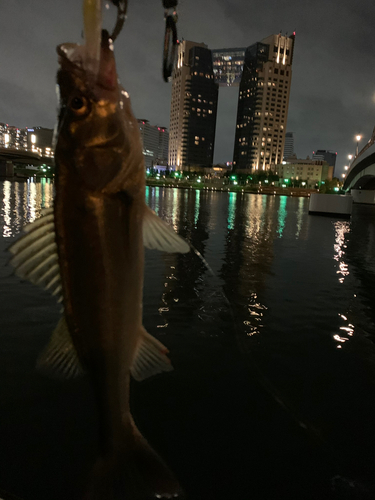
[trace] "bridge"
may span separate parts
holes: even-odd
[[[37,153],[25,150],[20,149],[6,148],[0,147],[0,161],[10,161],[17,164],[30,164],[36,166],[48,165],[49,166],[54,166],[54,158],[48,157],[43,156]]]
[[[343,187],[346,192],[352,189],[371,190],[375,190],[375,127],[371,138],[364,147],[354,159],[347,174]]]

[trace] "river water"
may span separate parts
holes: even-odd
[[[174,255],[146,251],[144,322],[146,329],[168,346],[175,371],[132,385],[132,408],[138,427],[175,472],[191,500],[252,499],[368,499],[375,497],[375,309],[373,304],[375,272],[375,206],[355,206],[351,221],[308,215],[308,199],[204,191],[146,188],[146,203],[195,246],[210,265],[213,275],[196,254]],[[26,224],[39,216],[41,209],[52,205],[53,185],[43,179],[43,183],[0,182],[1,215],[0,280],[0,487],[26,500],[59,500],[76,498],[96,455],[96,410],[87,378],[64,382],[46,379],[35,370],[35,362],[59,318],[59,307],[48,293],[15,277],[8,266],[6,248]]]

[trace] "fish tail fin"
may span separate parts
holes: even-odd
[[[90,482],[84,500],[149,500],[158,498],[163,499],[184,499],[185,495],[176,478],[162,459],[147,442],[132,421],[127,430],[123,447],[121,444],[113,450],[99,457],[93,469]]]

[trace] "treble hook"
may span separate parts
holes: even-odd
[[[121,31],[125,22],[128,4],[128,0],[111,0],[111,1],[116,8],[117,6],[117,18],[115,26],[113,31],[110,37],[112,39],[113,43]]]

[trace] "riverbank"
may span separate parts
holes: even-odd
[[[310,197],[311,193],[317,193],[318,189],[311,189],[296,187],[282,187],[276,186],[240,184],[236,185],[228,183],[209,182],[210,180],[198,182],[196,181],[187,181],[183,179],[178,179],[168,178],[160,180],[147,178],[146,185],[152,187],[174,188],[181,189],[194,189],[214,191],[262,194],[281,196]],[[31,172],[26,169],[21,169],[16,171],[14,177],[4,178],[0,180],[19,181],[26,181],[33,176],[35,180],[39,181],[43,178],[53,179],[55,175],[49,172],[44,173],[40,172]]]
[[[212,183],[208,181],[206,182],[189,182],[184,180],[170,179],[157,180],[148,178],[146,181],[146,185],[152,187],[158,187],[184,189],[194,189],[214,191],[249,193],[256,194],[279,195],[301,197],[310,197],[311,193],[317,193],[318,189],[310,189],[295,187],[287,187],[251,185],[247,184],[243,185],[225,184]]]

